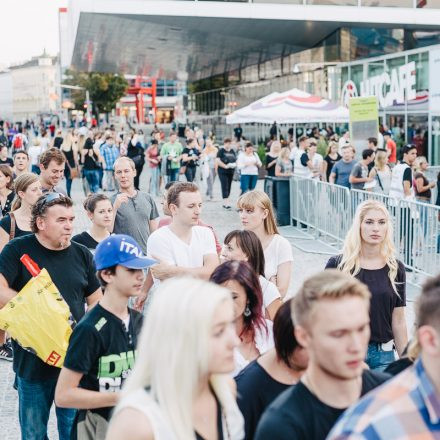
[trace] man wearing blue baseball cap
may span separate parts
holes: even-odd
[[[79,409],[72,431],[71,439],[104,439],[111,410],[117,403],[122,385],[133,367],[136,354],[136,341],[142,325],[142,315],[128,306],[129,297],[140,296],[145,279],[144,270],[157,262],[144,256],[140,247],[132,237],[125,235],[111,235],[98,245],[94,257],[98,277],[104,291],[104,296],[99,302],[78,324],[73,331],[63,367],[56,387],[55,398],[57,406]]]

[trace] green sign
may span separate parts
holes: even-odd
[[[367,139],[371,137],[377,138],[379,129],[378,122],[378,102],[377,97],[374,96],[370,97],[355,97],[349,99],[349,110],[350,132],[350,137],[356,148],[357,155],[359,155],[361,149],[367,146]]]

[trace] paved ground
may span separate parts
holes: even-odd
[[[294,295],[304,279],[309,276],[324,268],[326,260],[330,257],[325,252],[333,251],[314,242],[292,228],[282,228],[283,234],[288,237],[293,246],[294,263],[289,295]],[[18,440],[20,436],[18,421],[18,403],[16,391],[12,388],[13,374],[10,363],[0,360],[0,418],[1,440]],[[227,211],[222,208],[219,184],[216,180],[215,187],[216,192],[214,201],[206,201],[203,208],[203,220],[207,223],[213,225],[221,241],[230,230],[241,228],[236,210]],[[76,218],[75,223],[75,232],[79,232],[87,228],[88,220],[83,211],[81,202],[84,197],[80,183],[77,179],[73,187],[73,197],[75,201]],[[49,439],[58,439],[54,414],[53,410],[49,423]],[[410,301],[407,319],[409,324],[413,322],[412,303]],[[238,183],[233,182],[233,198],[238,196],[239,192]],[[147,189],[145,172],[141,180],[141,189]],[[411,290],[410,299],[414,297],[416,292]]]

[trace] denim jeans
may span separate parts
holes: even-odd
[[[187,182],[193,182],[196,174],[196,167],[191,167],[187,166],[185,171],[185,175]]]
[[[117,186],[114,175],[114,171],[111,169],[109,170],[105,170],[104,177],[105,177],[104,182],[104,188],[108,191],[115,191],[117,188]]]
[[[179,173],[180,169],[178,168],[174,169],[172,167],[169,171],[169,182],[171,182],[178,181]]]
[[[93,170],[83,169],[83,172],[86,179],[89,185],[90,190],[93,194],[94,193],[98,192],[99,188],[99,178],[100,180],[99,170]]]
[[[241,192],[242,194],[248,191],[250,191],[254,189],[257,183],[258,177],[257,175],[243,175],[243,173],[240,177]]]
[[[158,196],[159,194],[159,185],[160,171],[161,171],[159,166],[158,166],[154,168],[150,168],[150,173],[151,173],[150,177],[150,181],[149,190],[150,195]]]
[[[366,362],[371,370],[375,370],[382,371],[391,363],[395,361],[394,350],[386,351],[382,350],[380,344],[374,343],[369,343],[368,348]]]
[[[53,403],[54,399],[55,388],[57,380],[53,379],[37,381],[31,381],[17,376],[16,380],[19,399],[19,418],[22,440],[47,440],[47,426],[51,407]],[[60,440],[70,440],[71,431],[76,415],[76,410],[56,407],[57,425]]]

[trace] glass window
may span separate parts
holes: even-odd
[[[437,9],[440,8],[440,0],[417,0],[417,8],[433,8]]]
[[[432,127],[431,136],[432,134],[431,140],[432,144],[431,146],[430,163],[433,165],[440,165],[440,116],[432,116]]]
[[[422,53],[414,54],[408,56],[408,62],[415,62],[416,87],[415,85],[416,95],[416,99],[408,101],[408,111],[415,110],[428,110],[429,96],[429,54],[427,51]]]
[[[428,156],[428,113],[424,114],[408,114],[407,121],[407,137],[408,143],[414,144],[417,148],[417,154],[428,158],[428,162],[431,160]]]
[[[321,5],[329,5],[348,6],[357,6],[358,3],[357,0],[306,0],[307,5],[308,4]]]
[[[413,0],[361,0],[361,5],[363,6],[378,7],[401,7],[412,8],[413,6]]]

